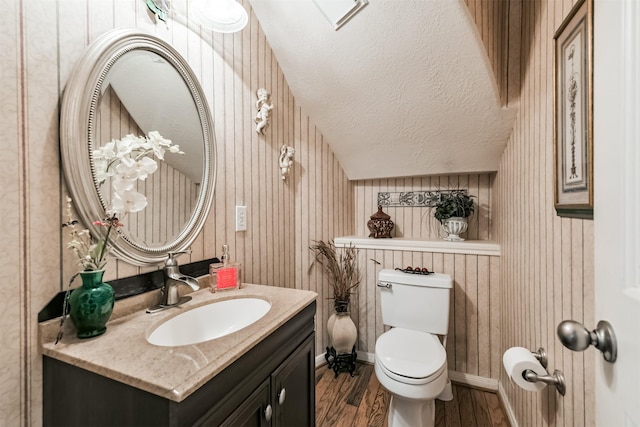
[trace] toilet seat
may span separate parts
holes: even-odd
[[[376,342],[375,351],[375,358],[379,366],[386,375],[396,381],[408,384],[426,384],[438,378],[447,367],[446,360],[446,351],[436,336],[425,332],[398,328],[394,328],[380,336]]]

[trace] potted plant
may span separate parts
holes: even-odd
[[[439,221],[447,235],[443,240],[454,241],[464,241],[459,235],[467,230],[468,226],[468,222],[467,218],[474,212],[474,205],[473,196],[468,194],[466,190],[453,190],[439,193],[439,197],[434,202],[435,206],[434,216]]]
[[[323,271],[327,278],[331,289],[335,312],[330,317],[327,322],[327,330],[330,341],[325,357],[329,365],[337,375],[340,370],[348,370],[353,377],[356,357],[355,346],[357,338],[357,329],[349,314],[350,298],[354,289],[358,286],[361,280],[361,276],[358,264],[358,250],[352,245],[338,250],[332,240],[327,242],[321,241],[314,241],[310,248],[315,254],[315,258],[311,265],[310,270],[317,264],[321,266]]]

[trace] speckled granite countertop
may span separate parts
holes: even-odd
[[[190,294],[194,299],[180,306],[149,315],[144,311],[151,305],[153,296],[147,296],[145,300],[135,303],[125,300],[116,302],[113,315],[107,325],[107,332],[99,337],[81,340],[76,337],[71,321],[65,322],[65,335],[59,344],[54,345],[59,318],[40,324],[42,354],[180,403],[183,400],[315,300],[317,293],[309,291],[250,284],[243,284],[241,289],[211,293],[207,287]],[[175,347],[160,347],[148,343],[146,338],[157,325],[189,309],[210,303],[240,297],[255,297],[265,299],[271,303],[271,309],[265,316],[242,330],[220,338],[198,344]]]

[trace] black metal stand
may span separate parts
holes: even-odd
[[[326,349],[325,358],[328,364],[328,367],[334,371],[336,378],[339,373],[345,371],[349,372],[353,378],[356,366],[356,360],[357,354],[355,350],[355,345],[354,345],[351,353],[337,354],[335,349],[332,347],[327,347]]]

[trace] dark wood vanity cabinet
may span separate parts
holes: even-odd
[[[238,426],[290,426],[294,427],[303,426],[311,426],[315,424],[315,410],[314,393],[309,393],[308,389],[313,389],[315,385],[314,375],[309,375],[309,363],[315,364],[314,347],[313,341],[308,339],[284,362],[249,397],[221,424],[204,419],[200,425],[233,427]]]
[[[175,402],[46,356],[44,356],[44,383],[43,426],[272,426],[290,426],[299,427],[315,425],[315,344],[314,319],[317,304],[313,302],[225,369],[181,402]]]

